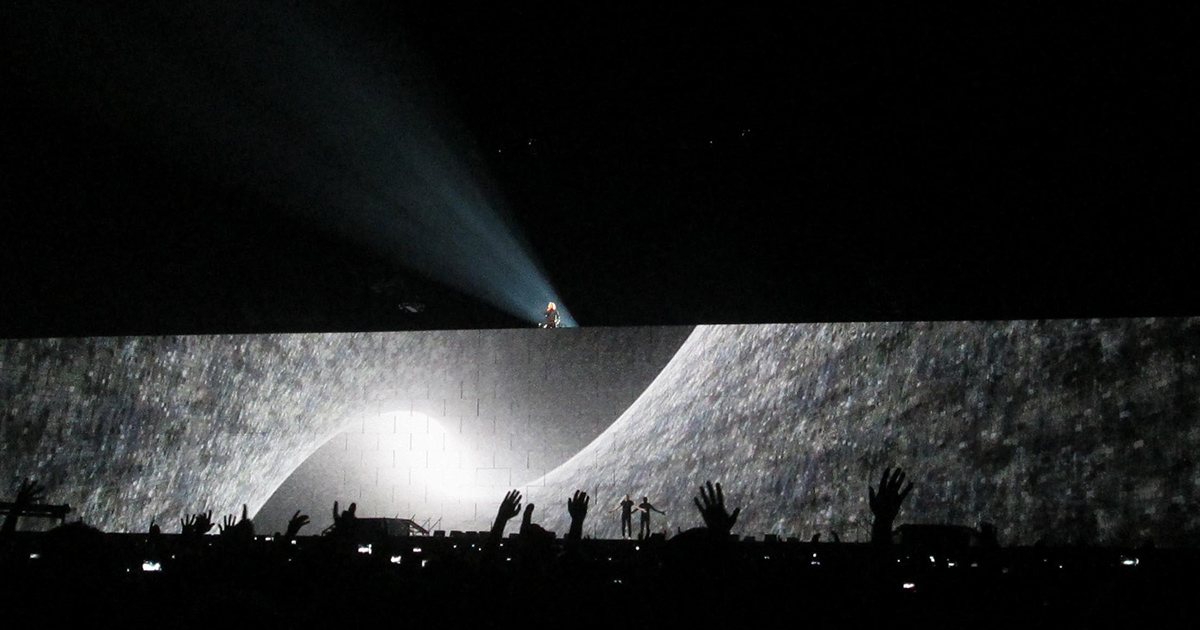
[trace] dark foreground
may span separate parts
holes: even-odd
[[[10,540],[0,572],[4,618],[18,628],[21,623],[105,622],[192,627],[246,626],[299,627],[379,623],[396,626],[672,627],[697,622],[766,627],[842,623],[889,625],[911,622],[924,626],[1053,627],[1124,623],[1189,623],[1200,613],[1197,571],[1200,553],[1189,550],[1074,548],[986,548],[934,549],[903,545],[891,548],[886,561],[867,544],[744,540],[721,543],[682,536],[636,541],[584,540],[574,551],[565,551],[561,540],[536,545],[512,535],[490,560],[484,558],[485,534],[376,538],[368,542],[332,537],[301,537],[292,541],[262,537],[237,541],[221,536],[110,534],[81,530],[72,534],[23,533]]]

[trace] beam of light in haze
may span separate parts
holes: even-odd
[[[38,65],[29,72],[50,72],[53,98],[94,110],[112,125],[129,129],[172,160],[184,160],[204,178],[263,195],[307,222],[525,320],[539,322],[547,301],[557,301],[563,325],[576,325],[490,186],[482,161],[445,117],[437,116],[431,83],[400,35],[385,32],[349,7],[182,1],[115,7],[84,3],[33,3],[14,19]]]

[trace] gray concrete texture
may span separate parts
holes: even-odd
[[[972,524],[990,520],[998,526],[1002,544],[1071,543],[1195,545],[1200,529],[1200,471],[1194,462],[1200,446],[1199,319],[1143,319],[1135,320],[827,324],[811,325],[699,327],[651,386],[602,436],[560,468],[524,488],[527,501],[536,501],[535,521],[552,530],[566,531],[566,497],[577,488],[595,496],[586,532],[601,537],[619,536],[619,516],[608,512],[626,492],[638,500],[645,495],[668,516],[653,515],[652,530],[686,528],[701,524],[692,501],[704,480],[722,481],[730,507],[743,507],[735,533],[809,536],[836,530],[845,541],[869,538],[868,484],[877,484],[885,467],[902,465],[916,485],[897,522]]]
[[[356,462],[386,446],[382,417],[417,410],[456,432],[495,473],[494,483],[519,483],[565,460],[602,432],[647,386],[688,335],[690,328],[585,329],[63,339],[0,341],[0,478],[14,491],[22,477],[34,478],[47,487],[46,500],[73,506],[73,516],[108,531],[143,531],[154,518],[171,532],[182,515],[212,508],[215,514],[236,513],[244,502],[256,514],[281,484],[323,445],[335,448],[341,438]],[[346,464],[338,472],[353,485],[366,482],[350,475],[362,466]],[[430,452],[445,450],[441,444],[421,443],[415,447]],[[261,533],[283,525],[269,520],[258,526]],[[325,480],[304,480],[318,495]],[[338,489],[357,494],[362,490],[340,481]],[[396,506],[364,507],[379,514]],[[319,526],[327,508],[312,515]]]
[[[1140,319],[1132,320],[822,324],[680,328],[34,340],[0,342],[0,471],[12,484],[25,475],[46,483],[52,502],[70,502],[84,520],[110,530],[142,530],[153,516],[170,528],[175,517],[202,509],[233,514],[244,501],[256,512],[279,487],[277,521],[308,493],[316,526],[328,521],[328,497],[361,501],[362,513],[486,524],[509,483],[539,505],[534,518],[552,530],[565,531],[565,499],[573,489],[586,489],[595,496],[587,533],[615,537],[618,517],[605,513],[623,494],[646,495],[669,515],[655,518],[654,529],[696,526],[691,499],[706,478],[723,482],[731,504],[744,507],[737,533],[808,535],[835,530],[848,540],[864,537],[869,517],[865,490],[889,466],[902,465],[917,484],[899,522],[997,523],[1003,543],[1062,542],[1193,545],[1200,525],[1197,421],[1200,319]],[[279,528],[263,510],[260,532]],[[446,491],[448,477],[471,496]]]

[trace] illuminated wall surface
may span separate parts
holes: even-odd
[[[565,498],[578,487],[596,495],[586,533],[606,537],[618,535],[618,516],[607,512],[626,493],[648,497],[669,515],[655,515],[654,530],[698,525],[691,499],[706,478],[723,482],[730,502],[743,507],[738,533],[797,535],[837,531],[845,541],[866,538],[866,489],[888,465],[902,465],[917,485],[898,522],[997,523],[1004,544],[1081,541],[1114,544],[1194,545],[1200,530],[1200,474],[1192,460],[1200,445],[1197,318],[988,323],[888,323],[298,335],[0,341],[0,395],[4,401],[0,471],[13,486],[22,475],[42,480],[52,502],[70,502],[84,520],[108,530],[144,529],[153,516],[173,531],[177,517],[203,508],[229,514],[248,502],[261,531],[275,530],[298,507],[314,517],[314,531],[329,524],[332,501],[358,501],[360,515],[415,517],[443,529],[485,529],[506,489],[517,486],[538,506],[534,520],[559,533],[566,531]]]

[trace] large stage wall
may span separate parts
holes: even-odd
[[[900,522],[996,523],[1005,544],[1072,543],[1195,545],[1200,529],[1200,473],[1193,460],[1199,446],[1200,319],[1130,319],[1118,320],[824,324],[699,327],[692,329],[579,329],[373,334],[0,341],[3,454],[0,470],[14,485],[20,476],[36,477],[50,488],[49,499],[72,503],[84,519],[107,529],[138,529],[204,508],[231,513],[247,502],[266,532],[297,508],[311,512],[318,528],[329,521],[330,500],[358,501],[361,515],[412,516],[446,529],[485,528],[506,488],[516,487],[539,506],[534,518],[552,530],[565,531],[565,498],[577,488],[596,496],[588,534],[615,537],[618,518],[606,512],[626,493],[649,498],[669,515],[655,518],[655,530],[698,525],[691,499],[705,479],[721,480],[731,501],[743,507],[738,533],[797,535],[837,531],[845,541],[864,537],[869,519],[865,490],[889,466],[902,465],[917,484]]]
[[[380,416],[415,411],[454,431],[454,441],[471,452],[472,474],[488,485],[522,483],[564,461],[606,428],[644,390],[683,342],[691,328],[632,328],[429,332],[14,340],[0,342],[0,476],[14,491],[21,477],[33,477],[48,488],[47,500],[72,505],[75,516],[106,530],[144,530],[153,518],[169,527],[183,514],[212,509],[217,514],[236,512],[246,502],[253,514],[321,445],[342,450],[330,477],[306,479],[303,495],[311,499],[332,483],[344,502],[377,497],[375,469],[391,465],[398,446],[441,452],[444,445],[410,441],[409,435],[386,434]],[[392,503],[362,502],[363,514],[383,515],[410,508],[414,496],[426,497],[425,488],[405,487]],[[332,505],[312,506],[315,527],[320,527]],[[269,518],[258,529],[266,532],[283,524]],[[417,466],[415,457],[399,460]]]

